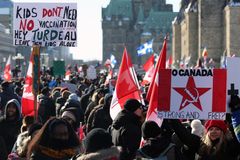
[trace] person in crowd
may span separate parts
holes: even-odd
[[[38,98],[39,98],[39,103],[38,114],[38,118],[39,122],[42,122],[43,124],[51,117],[56,115],[55,106],[55,105],[53,101],[50,97],[50,89],[48,87],[44,87],[41,91],[41,93]]]
[[[110,94],[106,94],[104,98],[104,104],[94,108],[91,113],[88,119],[87,126],[87,131],[88,133],[91,129],[98,128],[102,128],[107,130],[108,128],[112,123],[112,119],[110,115],[110,106],[112,98],[112,95]]]
[[[88,118],[93,108],[97,106],[99,104],[99,100],[103,97],[104,97],[105,94],[103,89],[97,89],[94,93],[92,97],[91,101],[87,107],[84,115],[84,120],[86,124],[88,119]]]
[[[18,100],[18,103],[21,104],[20,100],[16,94],[14,93],[14,89],[12,84],[11,83],[7,81],[3,81],[1,84],[2,93],[1,91],[0,94],[0,116],[3,115],[4,115],[5,107],[8,101],[12,99],[14,99]]]
[[[191,155],[187,156],[187,155],[184,156],[189,157],[194,153],[195,153],[195,158],[193,159],[200,160],[235,160],[237,157],[239,153],[239,144],[236,139],[235,137],[231,136],[230,137],[231,133],[229,133],[228,127],[224,121],[222,120],[210,120],[206,121],[205,125],[205,129],[206,131],[202,138],[196,135],[192,134],[184,127],[183,126],[179,120],[170,120],[173,128],[175,132],[183,143],[191,149]]]
[[[76,133],[78,131],[79,123],[80,125],[79,116],[77,116],[77,109],[72,107],[73,108],[68,108],[62,113],[61,117],[67,121],[68,121],[69,125],[70,123]]]
[[[76,123],[80,124],[78,123],[83,122],[84,118],[84,114],[80,106],[79,97],[74,93],[72,93],[67,100],[62,108],[61,107],[60,114],[61,114],[66,110],[69,108],[74,108],[77,110],[75,111],[76,113],[77,118],[78,118]]]
[[[194,119],[191,123],[191,133],[196,135],[200,137],[203,137],[204,133],[204,126],[203,126],[201,121],[197,119]]]
[[[87,107],[90,102],[90,96],[91,98],[93,94],[95,89],[94,90],[94,85],[92,85],[88,88],[86,88],[87,92],[86,90],[85,95],[84,93],[80,99],[80,105],[84,113],[85,113]]]
[[[95,128],[89,132],[83,142],[83,147],[84,153],[81,155],[76,156],[74,159],[77,160],[118,160],[120,155],[120,148],[118,147],[114,147],[112,142],[112,138],[111,136],[106,130],[98,128]]]
[[[61,97],[58,97],[56,100],[56,104],[55,102],[56,106],[56,116],[58,117],[62,114],[60,112],[62,107],[63,107],[71,93],[67,88],[63,88],[65,89],[61,89],[60,94],[61,92]]]
[[[112,140],[115,146],[120,146],[122,147],[122,151],[120,155],[120,159],[125,160],[130,160],[135,158],[136,152],[139,147],[141,139],[141,129],[142,105],[138,100],[134,99],[129,99],[125,102],[124,107],[124,109],[118,113],[117,117],[113,120],[113,123],[110,129],[111,134],[112,136]]]
[[[164,158],[168,160],[179,160],[183,159],[183,158],[180,152],[171,141],[171,131],[163,126],[167,126],[163,124],[162,123],[161,129],[156,122],[152,121],[145,121],[142,126],[142,136],[145,141],[143,144],[143,146],[139,149],[137,153],[138,157],[142,157],[146,159],[164,159]],[[165,124],[168,121],[164,121]]]
[[[61,118],[50,118],[43,126],[33,138],[30,143],[29,146],[27,155],[28,159],[33,160],[66,160],[78,154],[79,149],[80,145],[80,142],[76,134],[70,124],[65,120]]]
[[[28,146],[30,142],[36,133],[41,129],[42,125],[43,124],[36,123],[34,123],[28,127],[27,130],[18,135],[18,137],[16,141],[13,149],[12,150],[11,154],[8,155],[8,160],[27,160],[27,152]]]
[[[20,106],[19,102],[15,99],[13,99],[8,101],[5,107],[5,114],[0,120],[0,159],[6,159],[8,154],[10,153],[16,140],[21,128],[22,123],[22,119]]]

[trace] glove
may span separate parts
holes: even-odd
[[[233,112],[237,110],[240,110],[240,98],[236,95],[232,95],[230,99],[229,106],[229,107],[231,110],[231,112]]]

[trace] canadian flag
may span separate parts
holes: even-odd
[[[30,57],[30,61],[29,66],[28,68],[26,77],[23,91],[22,102],[22,111],[23,115],[29,115],[34,116],[34,96],[32,90],[33,80],[32,76],[33,64],[33,52]]]
[[[162,49],[160,53],[160,55],[158,59],[157,66],[155,70],[153,80],[150,84],[150,85],[147,96],[148,96],[149,100],[149,106],[147,112],[146,118],[145,121],[155,121],[160,127],[162,124],[163,119],[160,119],[158,116],[158,112],[159,102],[160,104],[159,96],[160,92],[164,92],[159,88],[159,73],[161,68],[165,68],[166,66],[166,51],[167,47],[166,40],[165,38]],[[144,144],[145,143],[143,137],[141,140],[140,146],[141,148]]]
[[[116,119],[115,118],[119,112],[123,109],[123,106],[127,99],[132,98],[136,99],[140,101],[142,100],[141,95],[141,93],[138,86],[138,82],[135,76],[134,70],[130,57],[128,56],[126,48],[125,47],[123,54],[122,61],[120,67],[118,76],[115,89],[113,95],[110,108],[110,115],[112,119]]]
[[[154,75],[154,69],[155,71],[154,64],[154,55],[151,55],[144,65],[143,68],[146,72],[146,73],[141,84],[141,85],[145,85],[146,84],[151,83],[153,75]]]
[[[225,69],[179,69],[181,70],[173,69],[174,70],[166,69],[161,69],[159,73],[158,88],[159,93],[157,97],[158,101],[155,103],[158,103],[158,115],[160,118],[181,119],[224,119],[226,110],[226,93],[227,73]]]
[[[146,99],[150,102],[152,92],[153,93],[154,93],[153,88],[156,83],[155,81],[157,73],[160,72],[157,70],[161,69],[165,69],[166,67],[166,56],[167,46],[167,42],[165,41],[167,41],[165,38],[162,49],[160,53],[160,56],[159,56],[155,72],[154,71],[152,83],[151,82],[147,93]]]
[[[11,80],[11,71],[10,67],[11,61],[11,55],[9,55],[6,65],[4,69],[4,80],[9,81]]]

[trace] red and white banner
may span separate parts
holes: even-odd
[[[34,97],[32,89],[33,87],[33,80],[32,76],[33,66],[33,52],[30,57],[30,61],[26,77],[23,91],[22,102],[22,111],[23,115],[29,115],[34,116]]]
[[[10,68],[11,64],[11,55],[9,55],[6,65],[4,69],[4,76],[3,74],[4,80],[8,81],[11,81],[11,66]]]
[[[132,98],[136,99],[140,101],[142,100],[141,95],[141,93],[138,86],[138,82],[135,76],[134,72],[135,72],[130,58],[127,53],[127,51],[125,47],[123,54],[122,61],[120,67],[115,89],[113,95],[110,108],[110,115],[113,120],[117,115],[123,108],[124,103],[129,99]]]
[[[151,81],[152,81],[155,69],[154,64],[154,55],[150,56],[149,58],[144,65],[143,68],[146,72],[142,82],[141,85],[145,85],[146,84],[151,83]]]
[[[225,119],[226,113],[226,100],[227,71],[224,69],[172,69],[174,70],[166,69],[161,69],[159,73],[159,93],[158,97],[159,101],[158,112],[158,118],[177,119]]]

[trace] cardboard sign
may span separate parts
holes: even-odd
[[[213,120],[221,119],[225,119],[226,111],[227,73],[226,69],[172,69],[174,70],[166,69],[162,69],[159,73],[159,90],[160,92],[159,97],[158,116],[159,118],[176,119],[215,119]]]
[[[227,73],[228,71],[227,78],[227,102],[231,101],[230,100],[230,96],[234,94],[239,96],[240,84],[240,76],[239,72],[240,66],[240,58],[238,57],[227,57]],[[228,112],[229,112],[229,108],[227,107]]]
[[[77,3],[14,3],[13,16],[13,44],[23,46],[32,46],[33,44],[43,46],[54,46],[52,47],[60,46],[73,47],[77,47]]]
[[[96,79],[97,77],[96,70],[94,66],[90,65],[87,70],[87,78],[90,79]]]

